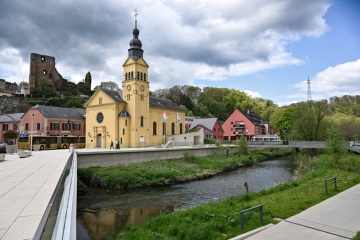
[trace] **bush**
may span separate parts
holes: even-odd
[[[211,138],[204,138],[204,144],[215,144],[216,140]]]
[[[328,129],[327,128],[326,135],[327,133],[326,145],[326,149],[329,154],[340,155],[342,155],[346,153],[346,146],[343,141],[340,137],[339,131],[336,128],[332,127]]]
[[[242,154],[244,155],[248,154],[248,149],[246,140],[244,136],[241,136],[238,142],[237,141],[236,150],[240,153],[238,154]]]

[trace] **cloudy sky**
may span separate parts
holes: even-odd
[[[307,77],[311,82],[312,100],[327,99],[332,96],[353,95],[360,94],[360,0],[225,0],[134,0],[132,4],[123,0],[53,0],[43,1],[3,0],[0,4],[0,77],[10,82],[28,81],[30,53],[37,53],[56,57],[56,66],[62,76],[76,83],[82,80],[87,72],[91,71],[94,87],[102,81],[114,81],[120,85],[123,78],[122,65],[126,59],[134,25],[134,8],[138,10],[138,27],[140,31],[139,37],[143,44],[144,57],[150,66],[149,73],[151,91],[161,88],[169,88],[175,85],[184,85],[224,87],[242,90],[253,96],[272,100],[280,105],[307,100]]]

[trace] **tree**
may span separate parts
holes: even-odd
[[[95,87],[94,90],[95,90],[99,87],[103,89],[113,90],[117,90],[119,89],[118,85],[114,82],[112,81],[109,81],[105,82],[101,82],[99,86]]]
[[[9,131],[5,131],[4,135],[3,133],[3,138],[6,139],[16,139],[18,137],[18,133],[16,131],[12,130],[7,130]]]
[[[321,101],[315,101],[317,102],[312,101],[302,102],[294,104],[294,110],[292,113],[292,122],[293,126],[291,131],[290,138],[295,140],[318,141],[325,140],[326,136],[326,125],[324,119],[326,115],[328,108],[326,99]]]
[[[236,149],[240,155],[241,154],[244,155],[244,154],[248,154],[248,149],[246,140],[244,136],[242,135],[240,138],[236,147]]]
[[[49,86],[48,81],[45,77],[41,77],[39,80],[39,93],[43,96],[41,97],[45,97],[46,95],[54,93],[53,89],[50,87]]]
[[[346,147],[343,141],[340,137],[339,131],[334,127],[330,127],[332,128],[328,128],[326,132],[327,136],[326,143],[326,149],[329,154],[340,155],[341,155],[346,153]]]

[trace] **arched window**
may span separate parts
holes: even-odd
[[[128,74],[128,79],[132,78],[131,77],[130,71]]]
[[[127,120],[125,120],[125,126],[127,126]]]
[[[141,116],[140,119],[140,126],[143,127],[143,116]]]
[[[123,135],[125,135],[125,129],[123,127]]]
[[[132,70],[131,75],[131,79],[135,78],[134,77],[134,72]]]
[[[127,73],[125,73],[125,80],[127,80]]]
[[[137,73],[137,79],[139,79],[140,75],[139,70]]]
[[[140,79],[143,80],[143,73],[141,73],[141,75]]]
[[[180,128],[179,126],[180,130],[179,128],[180,131],[179,131],[181,135],[183,133],[182,128],[182,123],[180,123]]]
[[[175,135],[175,125],[176,124],[172,123],[172,135]]]
[[[156,133],[157,129],[156,130],[157,126],[156,122],[153,122],[153,135],[154,135],[158,134]]]
[[[166,123],[164,121],[163,126],[163,135],[166,135]]]
[[[144,81],[146,81],[146,73],[144,73]]]

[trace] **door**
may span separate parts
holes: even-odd
[[[102,137],[100,133],[97,135],[97,146],[95,146],[101,148],[101,137]]]

